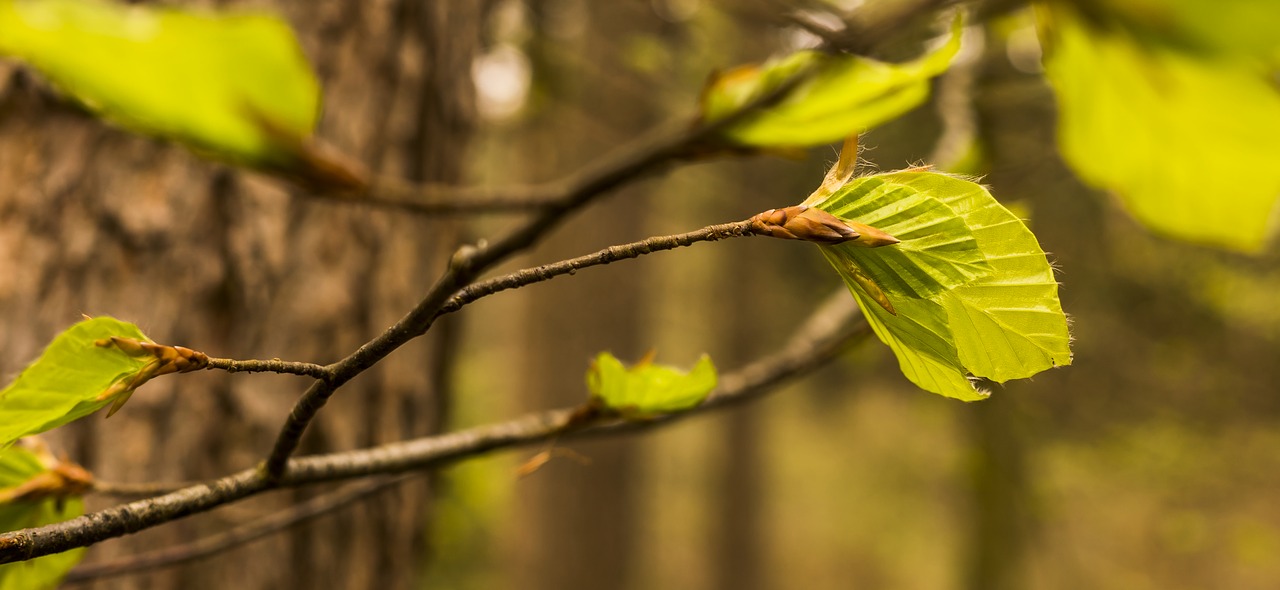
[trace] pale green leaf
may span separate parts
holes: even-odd
[[[722,138],[739,145],[770,147],[800,147],[834,142],[897,117],[922,103],[928,96],[930,79],[948,68],[960,45],[961,20],[957,17],[945,45],[914,61],[903,64],[890,64],[852,55],[805,51],[759,65],[743,66],[729,71],[713,80],[703,93],[702,112],[704,120],[712,122],[728,117],[753,101],[769,94],[798,76],[807,76],[775,104],[733,123],[721,131]]]
[[[716,370],[709,357],[704,354],[688,372],[671,367],[654,364],[646,359],[629,368],[609,353],[602,352],[596,358],[587,373],[587,384],[593,402],[601,407],[628,417],[641,418],[687,410],[700,404],[715,387],[717,380]]]
[[[925,172],[901,172],[882,175],[884,182],[901,184],[937,198],[961,215],[977,240],[991,269],[989,274],[944,293],[936,298],[946,308],[948,323],[956,337],[961,362],[970,374],[999,382],[1028,377],[1052,367],[1070,365],[1071,359],[1067,322],[1058,297],[1058,284],[1044,252],[1032,232],[979,184],[950,175]]]
[[[289,26],[276,17],[258,13],[218,13],[87,0],[0,0],[0,53],[24,60],[62,89],[99,114],[133,130],[168,137],[228,159],[261,165],[290,165],[302,141],[311,135],[319,114],[320,86]]]
[[[1121,29],[1144,44],[1159,44],[1171,49],[1204,56],[1253,59],[1275,64],[1280,56],[1280,13],[1274,0],[1085,0],[1075,3],[1076,7],[1088,14],[1088,20],[1113,29]]]
[[[114,336],[149,341],[135,325],[104,316],[82,321],[57,336],[35,362],[30,365],[0,393],[0,446],[8,446],[21,437],[46,431],[90,414],[118,400],[118,396],[102,397],[115,384],[127,381],[148,366],[151,360],[144,357],[131,356],[112,346],[99,346],[94,342]]]
[[[1047,36],[1046,72],[1058,97],[1060,115],[1058,135],[1063,156],[1080,177],[1090,184],[1113,192],[1139,221],[1157,231],[1181,239],[1245,251],[1258,251],[1273,230],[1276,200],[1280,195],[1280,168],[1274,164],[1280,156],[1280,94],[1273,79],[1258,70],[1253,62],[1193,54],[1159,46],[1143,45],[1123,34],[1095,30],[1067,8],[1054,10]]]
[[[0,590],[41,590],[55,588],[66,573],[82,559],[86,550],[82,548],[22,562],[0,565]],[[0,532],[7,532],[61,522],[82,515],[84,511],[83,502],[78,496],[61,498],[47,498],[31,501],[22,501],[0,504]],[[0,489],[16,487],[45,472],[47,468],[35,453],[19,445],[0,449]]]
[[[989,273],[990,268],[972,233],[962,218],[940,200],[906,185],[887,183],[875,175],[854,179],[828,197],[808,200],[804,203],[845,219],[854,220],[885,231],[902,241],[898,245],[873,249],[850,245],[840,245],[831,247],[859,264],[888,293],[914,297],[927,297],[936,293],[974,280]]]
[[[910,283],[902,275],[916,278],[940,275],[938,269],[912,268],[906,265],[950,267],[953,263],[944,258],[896,255],[892,251],[910,242],[866,250],[847,246],[823,247],[823,252],[841,274],[859,302],[875,334],[892,349],[905,376],[923,389],[958,399],[977,400],[987,395],[973,385],[971,378],[980,377],[999,382],[1028,377],[1049,368],[1071,364],[1067,323],[1059,301],[1053,271],[1033,234],[980,185],[960,178],[933,172],[895,172],[852,180],[852,190],[835,193],[855,200],[845,212],[872,209],[858,204],[892,194],[905,201],[927,197],[940,204],[962,227],[935,225],[936,230],[964,235],[981,254],[986,271],[966,281],[933,283],[931,290],[904,290],[890,285]],[[852,263],[875,284],[885,289],[896,315],[876,303],[874,293],[845,269]],[[893,266],[875,259],[893,258],[904,262]]]

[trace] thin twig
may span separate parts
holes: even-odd
[[[66,585],[170,567],[207,557],[285,530],[302,522],[334,512],[413,477],[399,477],[371,479],[354,483],[340,489],[305,501],[281,511],[274,512],[262,518],[196,541],[112,561],[82,565],[72,570],[63,580]]]
[[[439,314],[451,313],[476,300],[503,291],[518,288],[568,274],[572,274],[581,269],[639,257],[651,253],[689,246],[695,243],[754,235],[749,220],[709,226],[687,233],[654,237],[626,244],[612,246],[584,256],[517,271],[481,282],[472,284],[460,290],[441,307]]]
[[[318,379],[327,379],[330,375],[329,370],[324,366],[312,363],[291,361],[283,361],[279,359],[263,360],[240,360],[217,358],[210,358],[206,369],[219,369],[230,373],[243,372],[267,372],[308,376]]]
[[[426,469],[505,448],[540,443],[559,437],[601,435],[656,428],[672,421],[664,420],[637,422],[602,419],[566,434],[574,409],[561,409],[527,415],[514,420],[360,450],[290,459],[283,477],[274,481],[262,477],[260,469],[251,469],[165,495],[124,504],[57,524],[0,534],[0,564],[21,561],[89,545],[128,534],[230,503],[275,488]],[[784,381],[800,375],[830,360],[849,343],[870,332],[846,292],[821,307],[782,349],[735,372],[724,375],[716,392],[701,406],[689,412],[695,414],[755,398]]]

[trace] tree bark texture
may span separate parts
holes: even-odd
[[[112,315],[137,323],[158,342],[185,345],[217,356],[333,362],[391,324],[413,305],[443,267],[457,236],[452,225],[354,205],[310,200],[285,183],[205,161],[174,145],[108,127],[59,99],[29,73],[0,69],[0,275],[1,373],[12,376],[59,331],[80,319],[80,313]],[[334,1],[277,0],[273,7],[294,26],[325,90],[325,111],[318,135],[375,171],[423,181],[457,182],[472,125],[471,60],[478,48],[484,2]],[[251,466],[264,456],[292,403],[309,383],[291,376],[199,373],[159,379],[147,385],[109,422],[97,415],[51,434],[48,440],[106,481],[131,482],[205,479]],[[410,588],[423,559],[428,488],[421,483],[399,487],[340,514],[192,565],[97,584],[114,588]],[[440,383],[448,342],[434,334],[410,345],[339,391],[303,441],[302,453],[348,449],[430,433],[439,421]],[[196,539],[322,490],[278,493],[91,549],[88,560],[110,559]],[[90,509],[104,507],[110,498],[92,498]]]

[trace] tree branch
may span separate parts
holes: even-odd
[[[600,418],[568,433],[574,407],[531,414],[514,420],[355,451],[303,457],[290,460],[282,477],[273,481],[263,478],[259,469],[251,469],[165,495],[120,505],[60,523],[0,534],[0,564],[21,561],[84,546],[132,533],[251,496],[275,488],[432,468],[500,449],[543,442],[560,437],[603,435],[656,428],[680,418],[756,398],[782,382],[802,374],[834,358],[846,345],[870,332],[849,295],[842,290],[816,311],[782,349],[733,373],[724,375],[716,392],[700,407],[664,420],[637,422]]]
[[[410,340],[427,332],[445,304],[460,290],[489,268],[510,256],[531,246],[573,212],[611,190],[690,155],[733,151],[734,146],[716,142],[718,132],[783,100],[802,82],[814,74],[816,65],[801,69],[771,91],[752,100],[729,116],[711,122],[695,119],[694,124],[681,120],[658,130],[558,181],[530,189],[528,193],[517,196],[549,201],[531,220],[492,243],[462,248],[454,255],[452,263],[417,306],[395,324],[342,360],[327,367],[330,378],[316,381],[300,396],[283,424],[263,467],[263,476],[272,482],[281,479],[307,427],[337,389]],[[868,47],[882,42],[897,32],[898,25],[953,0],[918,0],[910,8],[887,16],[863,29],[857,42]]]
[[[179,565],[216,554],[282,531],[307,520],[328,514],[403,482],[413,476],[373,479],[354,483],[333,492],[312,498],[281,511],[274,512],[262,518],[193,542],[107,562],[88,564],[76,567],[63,580],[63,584],[72,584]]]

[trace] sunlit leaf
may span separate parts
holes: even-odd
[[[964,400],[982,399],[986,393],[974,387],[970,377],[982,377],[998,382],[1028,377],[1048,368],[1071,364],[1067,323],[1057,295],[1058,286],[1046,258],[1033,234],[980,185],[957,177],[931,172],[895,172],[855,179],[817,207],[837,204],[830,212],[843,216],[866,215],[857,219],[906,239],[899,244],[871,249],[838,245],[822,249],[854,293],[876,335],[892,349],[905,376],[925,390]],[[923,255],[911,248],[915,239],[943,245],[964,244],[949,256]],[[926,199],[938,204],[913,217],[901,215]],[[871,285],[881,287],[892,306],[881,305]],[[907,221],[919,230],[894,232],[892,228]],[[867,277],[861,280],[848,270],[851,265]],[[964,279],[960,268],[970,273]],[[894,199],[902,204],[891,208]]]
[[[805,51],[762,64],[737,67],[714,79],[703,92],[702,113],[704,120],[712,122],[728,117],[754,100],[770,94],[797,76],[806,76],[776,104],[733,123],[721,131],[722,138],[737,145],[769,147],[800,147],[834,142],[897,117],[923,102],[928,96],[930,79],[946,70],[960,47],[961,20],[956,18],[947,43],[913,62],[890,64],[856,56]]]
[[[1273,0],[1074,0],[1073,6],[1087,15],[1087,19],[1102,27],[1119,29],[1146,45],[1158,44],[1180,51],[1214,57],[1255,58],[1275,65],[1280,55],[1280,11]]]
[[[587,374],[587,385],[593,402],[603,408],[631,418],[641,418],[687,410],[700,404],[715,387],[717,380],[716,370],[709,357],[704,354],[688,372],[671,367],[653,364],[648,358],[629,368],[606,351],[597,356]]]
[[[260,165],[289,166],[299,155],[300,144],[311,135],[319,113],[320,87],[289,26],[276,17],[255,13],[215,13],[87,0],[0,0],[0,53],[24,60],[63,90],[99,114],[133,130],[172,138],[224,158]]]
[[[844,219],[855,220],[884,231],[899,239],[900,243],[891,247],[865,248],[852,245],[832,246],[832,250],[854,260],[888,293],[917,297],[927,297],[940,291],[972,281],[989,273],[990,268],[972,233],[962,217],[935,197],[901,184],[886,183],[877,175],[853,179],[830,196],[805,203]]]
[[[69,496],[53,496],[0,503],[0,532],[7,532],[65,521],[84,514],[83,503],[78,494]],[[0,565],[0,590],[42,590],[56,587],[69,570],[83,558],[86,550],[81,548],[22,562]],[[11,446],[0,451],[0,490],[8,490],[20,487],[36,478],[50,475],[49,468],[33,451],[20,446]]]
[[[37,360],[28,367],[0,393],[0,446],[8,446],[21,437],[49,430],[95,412],[108,405],[122,403],[133,391],[132,385],[142,384],[137,378],[156,374],[156,357],[129,354],[114,345],[103,345],[113,337],[150,342],[135,325],[107,317],[99,317],[79,322],[56,337]]]
[[[1096,30],[1066,8],[1054,9],[1047,34],[1046,72],[1057,94],[1060,109],[1059,140],[1064,158],[1084,181],[1114,193],[1138,220],[1157,231],[1181,239],[1246,251],[1259,251],[1274,228],[1274,213],[1280,185],[1280,97],[1275,80],[1263,75],[1252,61],[1191,54],[1160,46],[1141,44],[1121,33]]]

